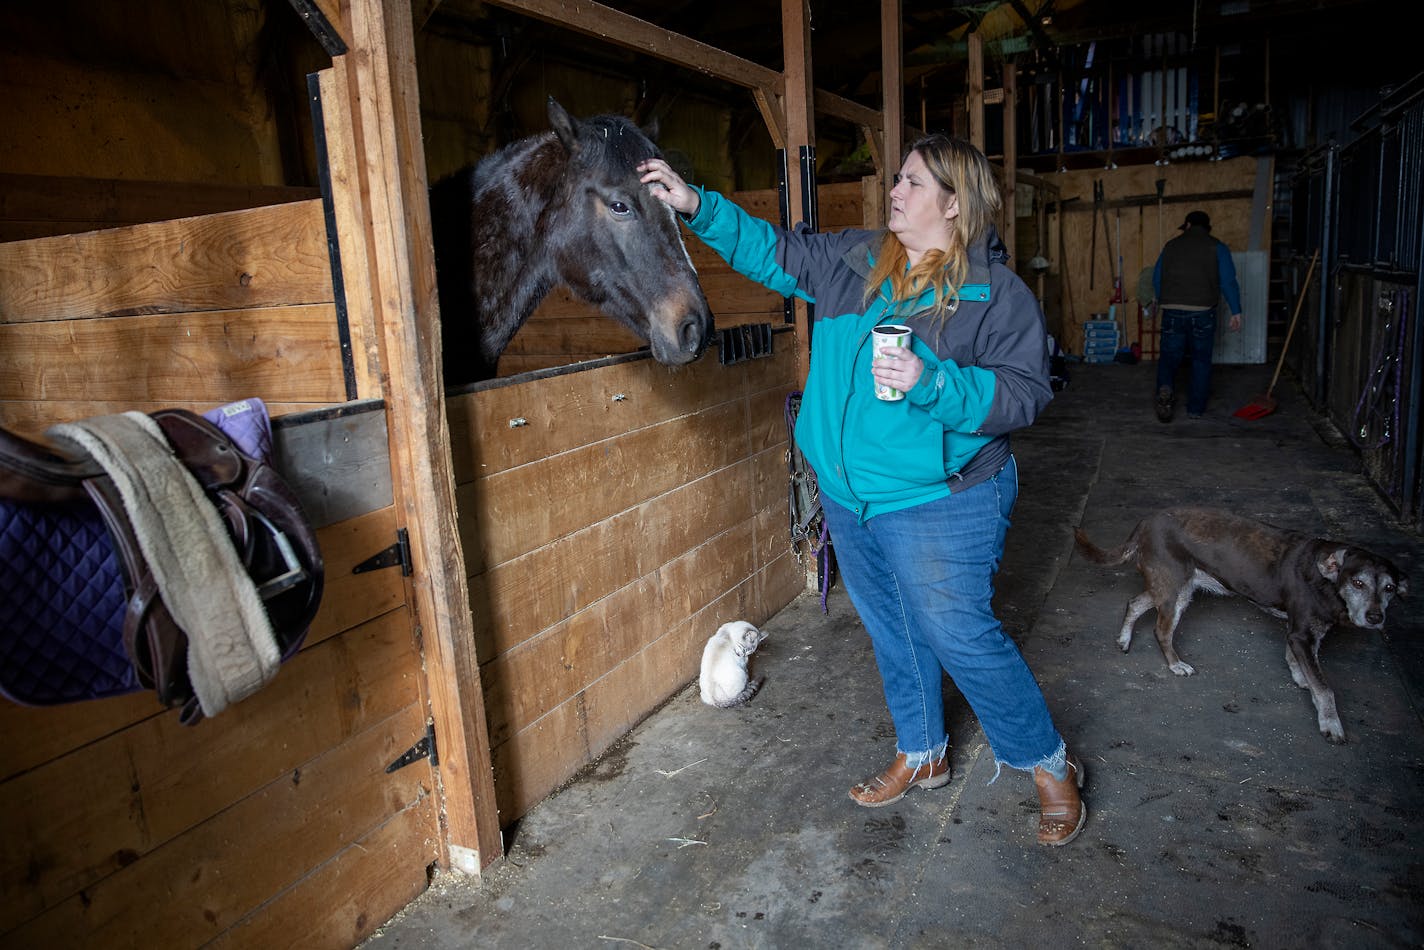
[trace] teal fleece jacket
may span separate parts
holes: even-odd
[[[1007,257],[996,233],[970,250],[970,268],[957,311],[942,322],[930,314],[932,295],[891,306],[888,283],[867,303],[865,285],[884,231],[847,230],[833,233],[789,231],[752,216],[716,192],[699,190],[702,204],[686,225],[738,272],[784,296],[797,296],[814,305],[810,369],[795,428],[796,443],[815,471],[820,491],[865,519],[942,498],[992,477],[1010,457],[1009,432],[1030,425],[1052,397],[1044,321],[1037,299],[1005,263]],[[901,401],[881,401],[873,394],[871,328],[886,321],[907,325],[914,331],[913,350],[926,364],[918,384]]]

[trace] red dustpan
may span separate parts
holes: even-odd
[[[1306,296],[1310,286],[1310,282],[1319,254],[1318,248],[1310,261],[1281,352],[1273,376],[1266,392],[1244,405],[1232,414],[1236,417],[1248,420],[1255,420],[1263,418],[1274,412],[1277,406],[1276,402],[1271,395],[1278,379]]]

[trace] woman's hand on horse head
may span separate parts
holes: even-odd
[[[641,182],[650,185],[654,195],[680,213],[690,216],[695,215],[700,206],[700,196],[663,159],[653,158],[645,161],[638,166]]]

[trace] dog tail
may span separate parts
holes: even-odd
[[[1122,545],[1110,551],[1098,547],[1088,538],[1082,527],[1077,527],[1074,532],[1076,548],[1085,559],[1098,565],[1116,565],[1124,563],[1137,553],[1136,531]]]
[[[747,701],[757,692],[764,681],[764,677],[758,677],[749,681],[746,687],[735,697],[727,701],[716,703],[720,708],[728,708],[739,705]]]

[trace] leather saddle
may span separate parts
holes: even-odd
[[[141,550],[133,524],[113,481],[93,459],[69,456],[0,428],[0,687],[0,692],[24,704],[44,705],[147,689],[154,690],[163,706],[182,707],[181,721],[192,724],[204,718],[187,667],[190,635],[175,622]],[[215,507],[240,561],[257,591],[284,661],[298,651],[321,602],[325,568],[313,530],[290,486],[271,465],[242,451],[228,434],[205,418],[181,408],[151,413],[176,457]]]

